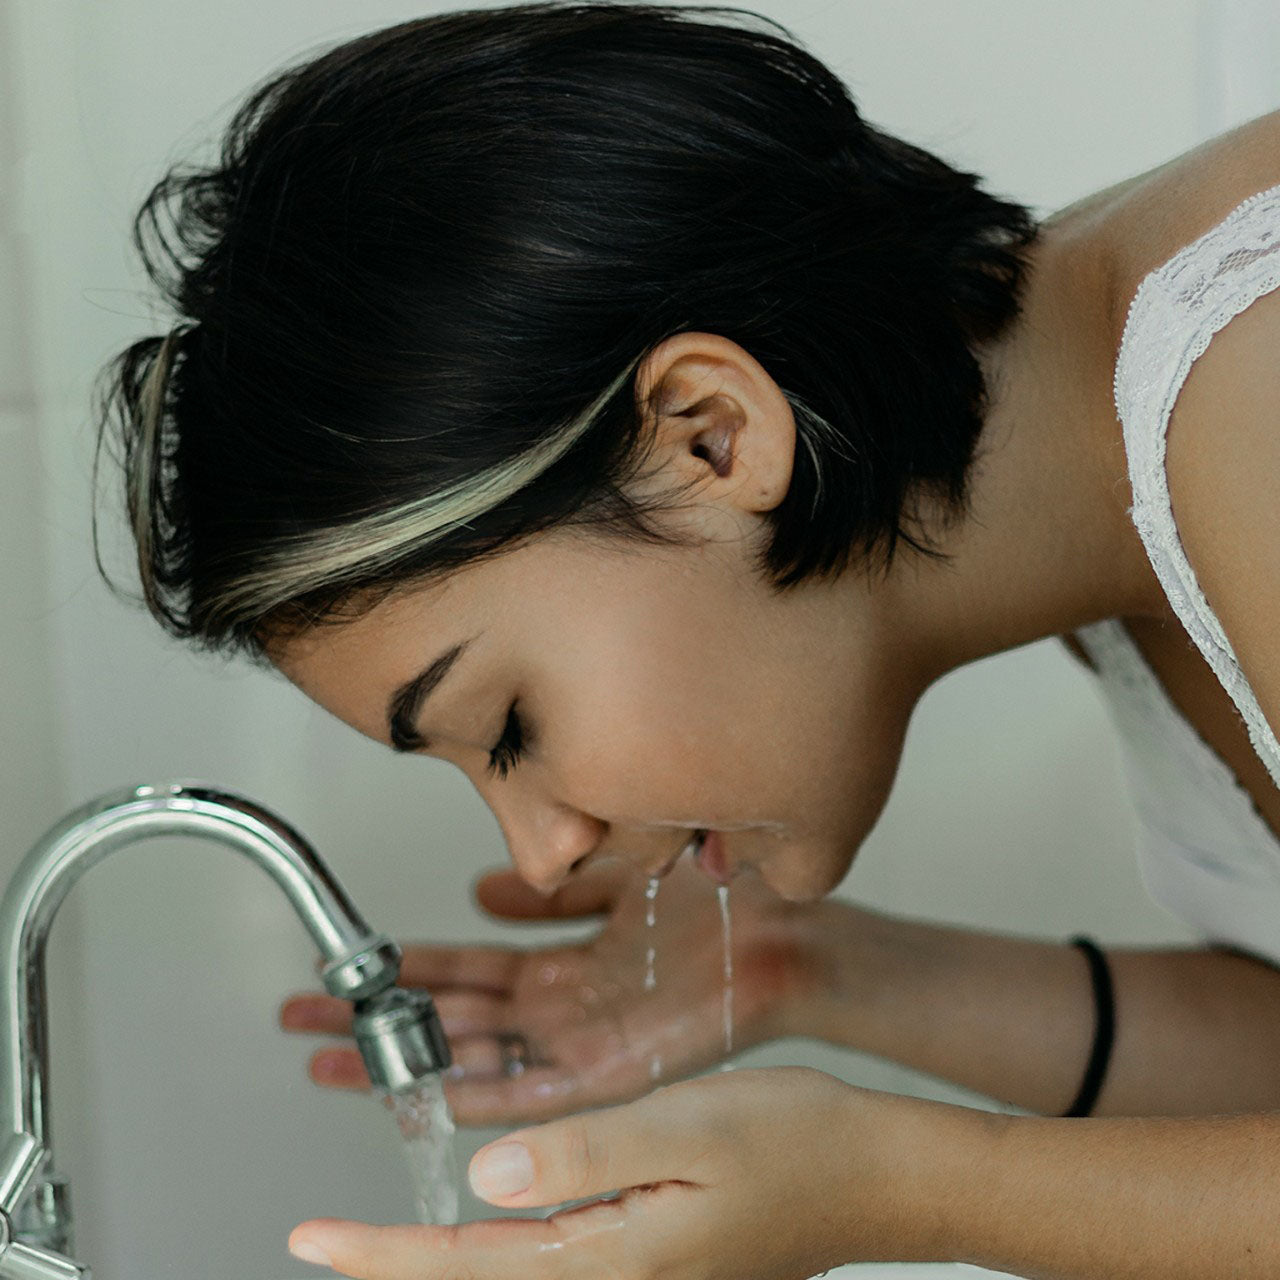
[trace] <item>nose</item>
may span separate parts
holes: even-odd
[[[559,887],[574,868],[598,847],[608,825],[574,808],[550,802],[536,802],[527,797],[520,801],[494,809],[513,863],[523,879],[546,896]]]

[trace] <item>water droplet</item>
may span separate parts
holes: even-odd
[[[535,1096],[541,1098],[566,1095],[572,1092],[578,1087],[575,1081],[571,1080],[556,1081],[543,1081],[533,1086],[533,1092]]]

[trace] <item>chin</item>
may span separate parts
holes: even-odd
[[[759,872],[764,882],[783,900],[799,904],[818,902],[833,891],[843,880],[847,868],[816,866],[797,851],[773,860],[760,867]]]

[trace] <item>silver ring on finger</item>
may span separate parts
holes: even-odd
[[[523,1034],[516,1032],[498,1032],[497,1037],[502,1076],[512,1078],[522,1075],[532,1060],[532,1056],[527,1039]]]

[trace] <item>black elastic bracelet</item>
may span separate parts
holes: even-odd
[[[1106,1074],[1114,1040],[1115,1023],[1113,986],[1110,971],[1104,954],[1090,938],[1077,936],[1071,939],[1071,944],[1084,952],[1089,965],[1096,1006],[1096,1032],[1092,1051],[1078,1096],[1070,1108],[1062,1114],[1064,1118],[1089,1116],[1096,1102]]]

